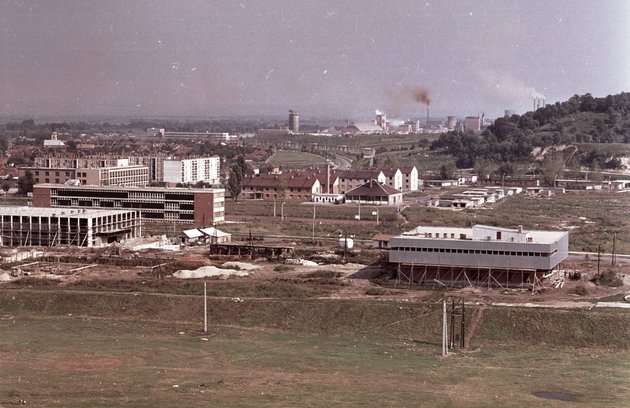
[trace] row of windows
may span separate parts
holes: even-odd
[[[443,248],[430,248],[408,247],[391,247],[391,250],[397,251],[412,252],[444,253],[468,254],[485,255],[508,256],[519,256],[542,257],[549,257],[551,253],[532,252],[510,251],[483,250]],[[553,253],[558,252],[555,249]]]

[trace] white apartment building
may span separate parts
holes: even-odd
[[[174,160],[172,159],[165,159],[163,163],[163,182],[172,183],[194,184],[198,182],[205,182],[217,185],[220,181],[220,159],[217,155],[212,157]]]

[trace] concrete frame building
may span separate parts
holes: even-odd
[[[433,282],[437,280],[442,283],[457,283],[507,287],[514,286],[535,285],[541,281],[546,274],[555,269],[568,255],[569,236],[567,231],[526,231],[521,228],[511,229],[479,225],[470,228],[430,227],[422,226],[398,236],[392,237],[389,241],[389,262],[397,265],[399,278],[419,283]]]
[[[18,207],[0,207],[0,246],[56,246],[61,245],[91,247],[96,247],[111,243],[141,236],[141,223],[139,211],[133,210],[119,210],[69,209],[63,210],[52,208]]]
[[[221,160],[217,155],[211,157],[175,160],[167,159],[163,160],[163,182],[172,183],[194,184],[198,182],[205,182],[217,185],[220,181],[220,164]]]
[[[76,169],[76,178],[83,185],[106,186],[147,186],[149,183],[149,168],[146,166],[126,166],[122,167],[110,167],[98,168]]]
[[[163,161],[169,157],[161,155],[151,156],[132,156],[127,158],[123,158],[104,155],[100,155],[81,157],[74,155],[61,155],[49,157],[39,157],[35,158],[33,167],[20,168],[21,173],[27,170],[32,171],[35,176],[41,175],[41,180],[37,181],[39,183],[59,183],[53,180],[59,179],[61,184],[70,179],[75,179],[77,175],[61,174],[71,170],[114,167],[141,166],[147,166],[149,173],[149,182],[158,182],[163,181]],[[61,181],[65,175],[66,180]],[[54,171],[55,177],[52,177]],[[55,174],[60,171],[59,175]]]
[[[150,222],[188,223],[203,227],[216,223],[224,221],[225,189],[198,189],[154,187],[121,187],[79,186],[44,184],[34,185],[33,194],[33,207],[83,208],[114,209],[131,209],[139,211],[143,221]]]

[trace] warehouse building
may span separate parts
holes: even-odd
[[[429,227],[420,226],[413,230],[391,238],[387,244],[389,251],[389,262],[396,264],[399,278],[417,283],[438,282],[462,283],[467,285],[508,287],[518,285],[527,285],[539,283],[544,276],[555,269],[568,255],[568,231],[526,231],[521,228],[511,229],[480,225],[476,225],[471,228]]]
[[[133,210],[102,210],[41,208],[16,206],[8,207],[0,207],[0,246],[57,246],[62,245],[88,247],[96,247],[111,243],[141,236],[141,223],[139,211]]]
[[[118,209],[131,209],[139,211],[143,221],[152,222],[187,223],[202,227],[224,221],[224,189],[202,189],[151,187],[116,187],[80,186],[45,184],[38,184],[33,187],[33,206],[38,207]]]

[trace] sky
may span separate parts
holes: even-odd
[[[323,115],[353,119],[372,118],[376,110],[384,111],[390,118],[424,117],[425,106],[413,99],[413,91],[422,88],[428,92],[432,115],[461,117],[484,112],[490,117],[502,115],[505,108],[521,113],[532,109],[534,96],[545,96],[547,103],[562,101],[575,94],[608,95],[630,90],[630,1],[559,0],[555,1],[520,0],[424,1],[400,0],[73,0],[0,0],[0,115],[108,115],[155,116],[286,115],[289,108],[299,111],[302,117]]]

